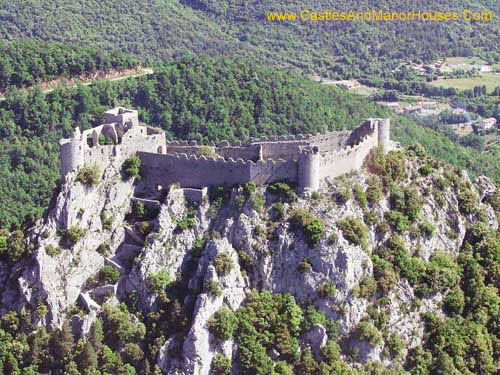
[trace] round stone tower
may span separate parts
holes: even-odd
[[[317,147],[313,147],[312,149],[304,150],[301,153],[298,162],[298,182],[300,190],[306,190],[317,191],[319,188],[319,170],[320,166],[319,159],[319,155]]]
[[[74,135],[72,139],[61,139],[60,144],[61,175],[64,176],[68,173],[79,168],[84,165],[84,147],[79,128],[76,128]]]
[[[379,146],[383,146],[384,151],[387,153],[390,149],[390,119],[382,119],[378,121],[378,142]]]

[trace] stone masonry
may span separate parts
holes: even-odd
[[[82,132],[77,128],[72,139],[64,139],[60,140],[61,172],[63,176],[86,165],[97,165],[102,170],[112,163],[118,165],[132,155],[137,154],[141,159],[144,189],[156,192],[173,183],[178,183],[182,188],[202,188],[207,186],[226,184],[230,185],[254,182],[259,185],[285,180],[297,183],[301,190],[318,190],[321,180],[334,177],[361,168],[364,160],[372,148],[382,145],[386,152],[397,147],[396,143],[390,141],[390,119],[370,119],[352,131],[329,132],[325,134],[286,136],[255,139],[251,138],[246,143],[222,141],[219,145],[198,145],[196,141],[167,142],[163,130],[139,125],[137,111],[121,108],[117,108],[104,113],[105,124]],[[106,144],[99,144],[102,139],[107,139]]]

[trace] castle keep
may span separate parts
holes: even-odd
[[[329,132],[325,134],[286,136],[255,139],[251,137],[246,143],[222,141],[219,145],[201,146],[195,141],[167,142],[163,131],[139,124],[137,111],[121,108],[116,108],[105,113],[104,120],[105,124],[82,132],[77,128],[72,139],[64,139],[60,140],[61,172],[63,176],[85,165],[96,165],[102,170],[111,164],[119,167],[124,160],[132,155],[136,154],[140,157],[144,177],[142,181],[146,190],[157,191],[170,184],[177,183],[186,188],[201,188],[206,186],[225,184],[231,185],[253,182],[259,185],[272,183],[281,180],[295,181],[302,190],[317,190],[322,179],[338,176],[360,168],[371,149],[380,145],[386,152],[396,147],[394,142],[390,141],[390,119],[370,119],[352,131]]]

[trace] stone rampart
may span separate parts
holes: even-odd
[[[148,190],[155,191],[173,183],[179,183],[181,187],[199,189],[207,186],[225,184],[229,185],[242,184],[252,181],[259,185],[272,183],[281,180],[296,182],[302,189],[318,190],[321,179],[335,177],[361,168],[364,160],[372,148],[382,145],[386,151],[390,150],[392,143],[389,138],[390,134],[390,121],[386,119],[370,119],[352,131],[329,132],[324,134],[275,137],[251,138],[247,143],[222,141],[217,145],[203,146],[194,141],[184,141],[166,142],[164,132],[139,125],[135,120],[137,113],[131,110],[116,109],[106,112],[105,119],[118,121],[81,132],[76,130],[73,138],[61,140],[61,170],[63,175],[86,164],[95,164],[103,169],[112,163],[118,165],[130,156],[137,153],[141,159],[145,177],[143,182]],[[99,145],[99,138],[101,134],[113,140],[114,145]],[[199,156],[201,149],[209,147],[216,157]]]

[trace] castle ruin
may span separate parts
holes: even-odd
[[[63,176],[86,165],[96,165],[102,170],[111,164],[118,166],[130,156],[136,154],[140,157],[144,189],[153,192],[158,191],[173,183],[177,183],[184,188],[200,188],[208,186],[225,184],[232,185],[252,182],[261,185],[283,180],[297,183],[300,189],[316,191],[322,180],[360,169],[370,150],[381,145],[386,152],[398,146],[390,140],[390,119],[370,119],[352,131],[340,131],[314,135],[295,135],[254,139],[250,138],[246,143],[222,141],[220,144],[200,145],[195,141],[168,142],[163,131],[139,124],[137,111],[119,107],[105,113],[103,125],[81,132],[77,127],[73,138],[60,140],[61,172]]]

